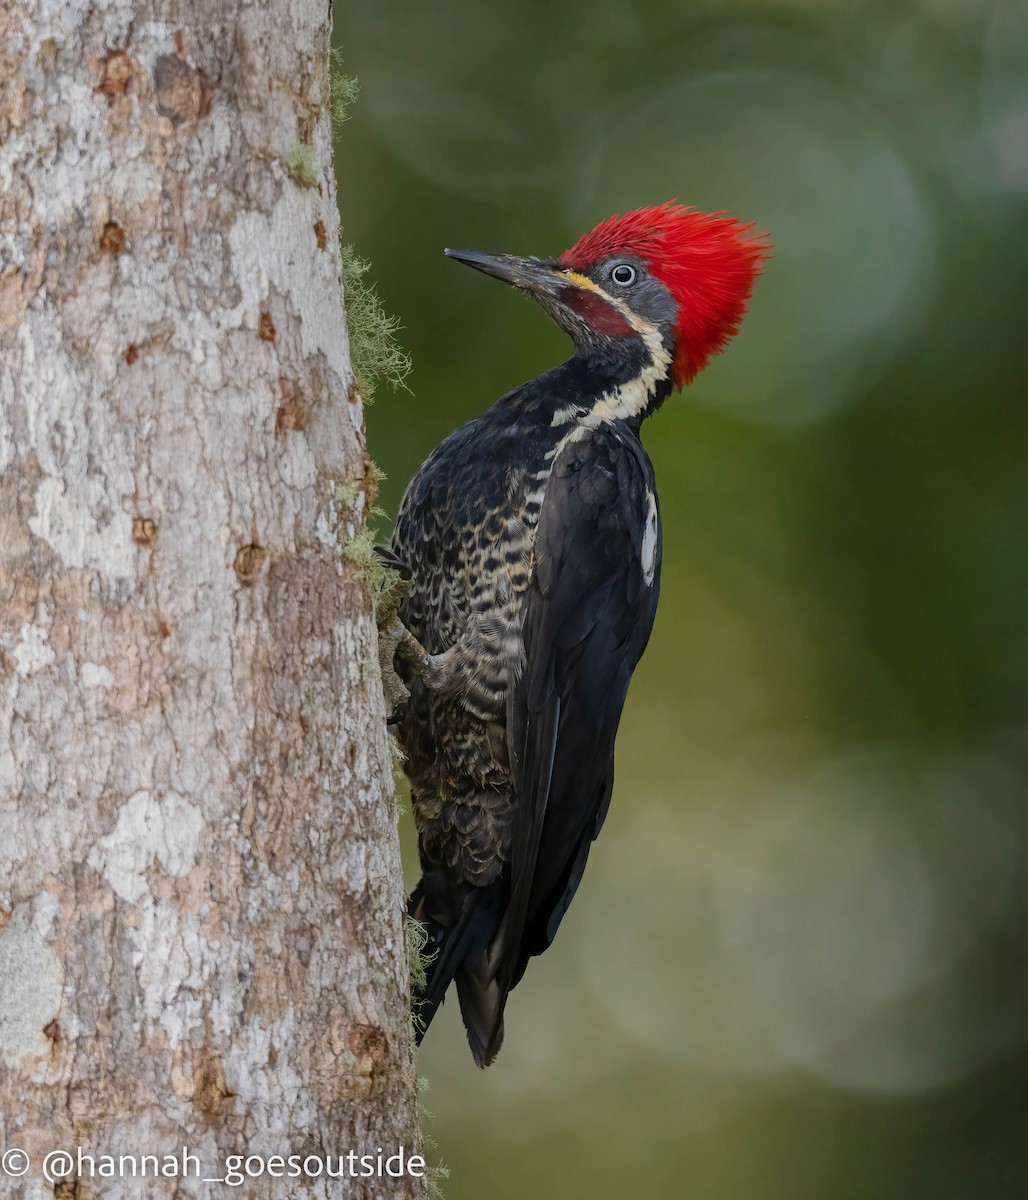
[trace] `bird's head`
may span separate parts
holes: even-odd
[[[452,250],[446,254],[530,293],[573,339],[580,354],[598,354],[609,359],[623,354],[637,360],[643,350],[652,377],[677,389],[688,383],[739,329],[755,279],[771,249],[767,240],[725,213],[705,214],[672,202],[605,219],[553,261]]]

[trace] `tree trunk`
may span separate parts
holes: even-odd
[[[339,552],[362,528],[370,498],[361,414],[345,333],[330,125],[327,0],[5,2],[0,20],[0,1147],[27,1152],[1,1165],[0,1195],[32,1197],[210,1196],[201,1177],[224,1177],[228,1155],[410,1154],[418,1149],[400,866],[371,602]],[[345,1186],[274,1164],[241,1191],[248,1196],[423,1196],[423,1179],[387,1179],[351,1158]],[[79,1147],[88,1156],[64,1183],[44,1182],[43,1155]],[[140,1164],[117,1156],[160,1155],[161,1180],[139,1183]]]

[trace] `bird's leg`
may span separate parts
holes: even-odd
[[[405,637],[411,636],[399,620],[397,610],[403,594],[409,587],[409,582],[399,581],[382,600],[376,613],[379,639],[379,657],[388,722],[393,722],[410,697],[410,693],[397,673],[395,667],[395,658],[398,647]]]
[[[398,576],[381,595],[376,611],[376,617],[379,634],[379,655],[389,722],[394,720],[402,706],[409,700],[411,694],[395,670],[397,655],[418,678],[428,681],[432,658],[399,618],[399,609],[411,586],[411,571],[386,547],[376,547],[376,552],[385,567],[396,572]]]

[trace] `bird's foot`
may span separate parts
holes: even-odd
[[[393,723],[410,697],[410,692],[396,670],[396,661],[402,661],[410,673],[422,679],[427,679],[432,658],[399,618],[399,609],[411,586],[411,571],[389,547],[376,546],[376,553],[385,567],[396,572],[399,576],[382,595],[376,611],[376,617],[379,634],[379,657],[389,722]]]
[[[391,625],[384,629],[379,626],[379,657],[388,724],[395,723],[410,697],[410,692],[397,673],[395,667],[395,656],[400,637],[399,631],[406,632],[397,618]]]

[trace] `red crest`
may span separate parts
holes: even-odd
[[[690,382],[713,354],[720,352],[738,330],[756,278],[772,248],[765,236],[752,233],[753,225],[743,225],[725,213],[704,214],[672,201],[656,207],[643,208],[604,220],[558,258],[562,267],[582,271],[613,254],[631,254],[642,259],[678,302],[677,351],[671,374],[676,389]]]

